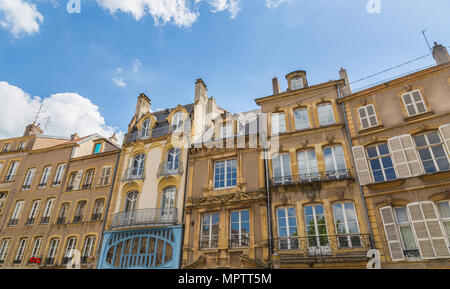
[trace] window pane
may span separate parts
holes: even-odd
[[[369,147],[368,149],[367,147],[367,151],[369,158],[370,158],[378,156],[378,153],[376,147]]]
[[[419,147],[426,146],[427,144],[425,138],[425,136],[424,135],[420,135],[418,136],[414,136],[414,139],[417,147]]]
[[[331,104],[327,104],[329,105],[323,105],[318,107],[317,110],[318,108],[319,121],[320,125],[325,125],[329,124],[334,123],[334,117]]]
[[[437,205],[439,212],[441,218],[450,218],[450,207],[449,202],[445,201],[447,202],[441,202],[437,203]]]
[[[407,214],[406,207],[398,207],[400,208],[395,208],[395,213],[397,218],[397,222],[400,223],[408,223],[409,221],[408,215]]]

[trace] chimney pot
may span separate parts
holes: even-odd
[[[273,94],[275,95],[280,93],[281,91],[280,84],[277,78],[278,77],[274,77],[272,80],[273,90]]]
[[[438,65],[446,63],[450,61],[450,57],[448,52],[446,48],[442,45],[437,43],[438,42],[434,42],[434,46],[432,52],[434,58],[437,64]]]

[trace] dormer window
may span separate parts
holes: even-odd
[[[18,150],[23,150],[25,146],[25,142],[20,142],[19,147],[18,145]]]
[[[6,143],[3,148],[3,152],[8,152],[10,147],[10,144],[8,143]]]
[[[183,126],[183,112],[179,111],[174,114],[172,118],[171,125],[172,131],[181,131]]]
[[[150,135],[151,124],[151,120],[150,119],[146,119],[142,124],[142,137],[149,137]]]
[[[96,143],[94,146],[94,154],[97,154],[101,152],[102,148],[102,143]]]
[[[296,78],[292,78],[291,82],[292,88],[293,90],[300,89],[304,87],[303,82],[303,78],[301,77],[294,77]]]

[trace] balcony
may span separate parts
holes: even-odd
[[[270,178],[270,186],[296,185],[303,184],[332,181],[341,180],[352,179],[351,171],[347,169],[341,170],[322,172],[306,174],[275,177]]]
[[[76,215],[78,216],[74,216],[73,223],[81,223],[83,219],[83,215]]]
[[[142,139],[149,139],[151,130],[149,129],[142,129],[137,131],[136,131],[125,136],[125,143],[129,143]]]
[[[29,190],[30,189],[30,185],[23,185],[22,188],[22,190]]]
[[[83,184],[82,188],[83,190],[86,189],[90,189],[92,186],[92,184]]]
[[[54,262],[55,258],[53,257],[49,257],[45,259],[45,265],[50,265],[54,264]]]
[[[205,238],[199,241],[199,247],[202,249],[214,249],[218,248],[218,236],[212,236],[211,239],[207,238]]]
[[[67,192],[73,191],[74,189],[74,187],[72,186],[68,186],[66,189]]]
[[[100,221],[102,216],[102,213],[93,213],[91,216],[91,221]]]
[[[35,218],[28,218],[25,224],[26,225],[33,225],[35,221]]]
[[[18,265],[16,264],[21,264],[22,262],[22,260],[21,259],[17,259],[13,261],[13,264]]]
[[[125,181],[142,180],[145,179],[145,167],[137,168],[131,167],[133,168],[130,168],[126,169],[124,174],[122,180]]]
[[[58,217],[57,222],[56,220],[56,224],[65,224],[66,218],[64,217]]]
[[[47,183],[39,183],[38,188],[43,188],[47,186]]]
[[[341,258],[366,258],[367,251],[373,248],[372,247],[371,238],[369,234],[344,234],[340,235],[326,235],[302,237],[285,237],[274,239],[275,244],[274,249],[280,254],[281,260],[290,261],[294,261],[310,260],[316,258],[334,259]]]
[[[18,223],[18,219],[10,219],[9,223],[8,221],[8,226],[16,226]]]
[[[161,164],[160,163],[159,168],[157,174],[157,176],[158,178],[164,176],[176,175],[180,175],[183,173],[183,169],[182,162],[175,162],[177,163],[171,162],[166,162]]]
[[[61,181],[54,181],[53,183],[52,181],[52,186],[59,186],[61,183]]]
[[[177,208],[171,208],[169,209],[143,209],[125,212],[116,213],[114,217],[113,221],[111,225],[112,228],[124,227],[137,226],[144,226],[166,224],[176,224],[177,220]]]
[[[40,223],[41,224],[48,224],[50,219],[50,217],[48,216],[46,217],[42,217]]]
[[[234,237],[233,235],[229,241],[230,248],[247,247],[249,246],[249,236],[247,235],[241,235],[239,240],[239,235],[235,235]]]

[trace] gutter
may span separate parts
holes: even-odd
[[[266,142],[264,133],[263,132],[264,146],[263,148],[264,152],[264,165],[265,179],[265,183],[267,198],[267,207],[268,229],[268,233],[269,241],[268,239],[269,253],[269,257],[268,261],[270,270],[271,269],[273,269],[272,259],[273,249],[273,244],[272,223],[271,201],[270,194],[269,179],[268,164],[268,160]]]

